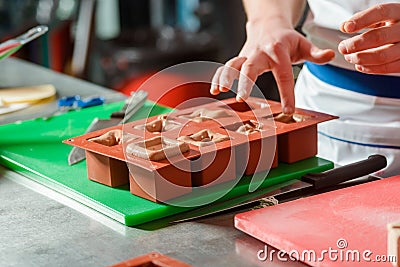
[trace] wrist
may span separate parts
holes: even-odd
[[[246,24],[246,28],[247,30],[251,30],[252,28],[259,27],[261,24],[263,27],[272,28],[279,28],[294,29],[294,26],[289,18],[286,17],[278,14],[278,15],[271,16],[265,17],[255,17],[249,18]]]

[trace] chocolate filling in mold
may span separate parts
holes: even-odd
[[[227,130],[234,131],[238,133],[248,135],[256,132],[260,132],[263,130],[264,126],[262,123],[255,120],[249,120],[247,121],[241,122],[225,127]]]
[[[172,157],[180,154],[189,151],[189,146],[187,143],[167,138],[159,136],[142,141],[133,143],[127,145],[126,150],[127,154],[142,158],[147,159],[154,161],[160,161],[165,159],[169,157]]]
[[[189,136],[182,136],[177,139],[177,140],[181,141],[201,147],[210,145],[212,144],[230,140],[229,136],[214,132],[208,129],[205,129],[193,134]]]
[[[153,121],[148,123],[135,126],[134,128],[139,130],[143,130],[145,129],[146,131],[154,133],[158,133],[170,131],[178,128],[182,125],[181,124],[177,122],[170,119],[169,118],[168,120],[166,115],[162,115],[157,118],[157,119]]]
[[[190,114],[182,115],[178,117],[185,119],[189,119],[196,122],[201,122],[213,119],[217,119],[221,118],[230,117],[231,115],[227,112],[224,110],[210,110],[205,108],[201,108],[194,111]]]
[[[113,146],[118,145],[122,143],[122,130],[116,129],[117,130],[113,130],[109,131],[102,135],[87,140],[93,142],[107,146]]]
[[[274,115],[274,120],[282,123],[286,123],[288,124],[292,123],[301,122],[311,118],[311,116],[308,116],[296,113],[292,115],[287,115],[283,113],[279,113],[279,114]]]
[[[245,101],[247,102],[237,102],[229,104],[228,103],[225,107],[224,105],[223,108],[229,108],[237,112],[246,112],[252,110],[266,108],[270,106],[266,103],[249,101]]]

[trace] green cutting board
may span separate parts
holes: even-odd
[[[22,174],[28,178],[77,201],[103,214],[128,226],[134,226],[192,209],[156,203],[132,195],[129,190],[129,186],[113,188],[88,180],[85,160],[70,167],[67,161],[68,155],[72,147],[61,142],[66,139],[83,134],[88,126],[95,117],[108,118],[111,113],[122,108],[123,101],[66,113],[46,119],[42,118],[0,126],[0,164]],[[260,188],[267,188],[287,180],[296,179],[309,172],[320,172],[334,167],[330,161],[315,157],[293,164],[280,164],[278,168],[271,170]],[[148,101],[140,111],[134,115],[134,120],[143,118],[150,112],[151,116],[172,111],[171,109],[155,105]],[[222,199],[227,199],[248,194],[248,185],[251,177],[245,177]]]

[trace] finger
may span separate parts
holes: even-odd
[[[294,79],[292,67],[289,56],[281,57],[279,64],[271,70],[275,78],[278,88],[280,96],[282,106],[282,110],[284,114],[291,115],[294,113],[295,109],[294,86]]]
[[[357,13],[346,21],[342,23],[340,29],[344,32],[351,33],[356,32],[369,27],[373,25],[381,22],[390,21],[396,21],[400,20],[400,5],[397,3],[388,3],[384,4],[379,4],[358,13]]]
[[[335,52],[331,49],[320,49],[316,47],[313,47],[310,52],[310,56],[307,60],[317,64],[323,64],[327,63],[332,60],[333,60],[335,56]]]
[[[272,72],[276,81],[280,95],[283,111],[284,115],[285,114],[293,115],[295,109],[294,92],[294,79],[291,60],[290,55],[286,47],[280,43],[278,43],[273,46],[266,47],[268,50],[268,56],[273,59]]]
[[[272,72],[275,78],[278,88],[280,96],[282,106],[282,110],[284,114],[291,115],[293,114],[295,110],[294,87],[294,82],[293,71],[291,67],[289,64],[290,68],[288,70],[287,67],[280,66],[279,69],[273,69]],[[284,68],[286,70],[281,70]]]
[[[299,45],[299,51],[304,51],[305,55],[302,56],[302,59],[305,60],[318,64],[323,64],[328,62],[332,60],[335,56],[335,52],[331,49],[321,49],[307,41],[301,41]]]
[[[400,45],[398,42],[397,44],[393,44],[382,46],[378,48],[374,49],[370,49],[362,52],[346,55],[344,57],[349,63],[366,66],[375,65],[380,65],[389,63],[394,61],[400,59]]]
[[[236,98],[237,101],[244,101],[248,98],[256,80],[259,75],[266,71],[270,69],[269,63],[270,59],[263,53],[257,53],[246,60],[243,64],[241,69],[240,74],[238,85],[238,90]]]
[[[345,40],[340,43],[338,47],[339,52],[343,54],[349,54],[361,51],[368,49],[379,47],[388,44],[395,43],[400,41],[400,23],[396,23],[391,26],[387,27],[383,27],[375,29],[370,30],[364,33]]]
[[[249,40],[246,40],[245,44],[243,46],[238,55],[238,57],[243,57],[247,58],[252,53],[254,49],[253,47],[254,47],[253,45],[249,43]]]
[[[223,68],[221,73],[219,77],[219,91],[224,92],[228,92],[232,86],[233,82],[237,79],[239,78],[240,70],[242,66],[242,64],[246,61],[247,57],[235,57],[227,62]]]
[[[216,71],[212,79],[211,85],[210,92],[212,95],[218,95],[220,91],[219,90],[219,78],[222,72],[223,68],[224,67],[219,67]]]
[[[371,49],[356,53],[350,54],[345,55],[345,59],[350,63],[365,66],[386,64],[400,59],[400,42],[395,44],[391,44],[379,47],[380,48]]]
[[[386,74],[399,73],[400,69],[400,60],[397,60],[386,64],[378,65],[362,66],[364,65],[355,65],[355,69],[358,71],[369,74]]]

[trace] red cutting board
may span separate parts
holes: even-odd
[[[400,221],[400,175],[382,180],[368,183],[297,200],[265,208],[242,213],[235,216],[235,227],[244,232],[276,248],[276,253],[280,250],[291,251],[293,256],[305,254],[305,258],[300,260],[312,266],[392,266],[389,262],[384,263],[375,261],[375,255],[387,255],[387,223]],[[319,258],[324,260],[314,260],[313,256],[309,258],[305,250],[313,250]],[[331,257],[326,253],[321,255],[323,250],[329,250],[329,248],[338,252],[332,252]],[[365,261],[362,254],[367,250],[371,251],[371,256],[366,254]],[[275,252],[274,262],[279,261]],[[360,260],[358,263],[356,256],[359,252]],[[370,258],[371,262],[365,262]],[[261,254],[261,258],[266,256]]]

